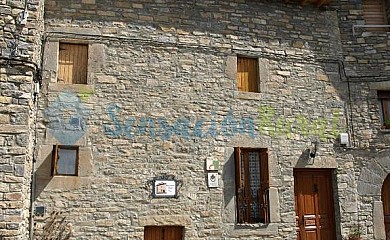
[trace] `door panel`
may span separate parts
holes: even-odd
[[[384,216],[384,220],[386,235],[386,239],[390,239],[390,175],[388,175],[383,184],[382,189],[382,199]]]
[[[161,228],[162,227],[156,226],[146,226],[144,230],[144,240],[163,240],[163,232]]]
[[[336,239],[335,234],[334,216],[333,197],[331,174],[331,170],[327,169],[296,169],[294,171],[295,193],[296,225],[297,223],[297,240],[331,240]]]
[[[183,227],[179,226],[146,226],[144,229],[144,240],[182,240],[183,238]]]

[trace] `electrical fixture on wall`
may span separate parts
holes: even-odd
[[[312,145],[310,151],[310,156],[313,160],[316,156],[317,152],[319,143],[318,141],[314,141],[313,143],[312,141]]]
[[[23,26],[27,24],[27,19],[29,15],[27,10],[26,9],[21,12],[19,14],[17,21],[18,24]]]
[[[348,146],[349,144],[349,137],[348,133],[340,133],[340,144],[344,146]]]

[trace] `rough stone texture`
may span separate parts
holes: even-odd
[[[31,175],[34,146],[34,122],[36,110],[33,100],[33,80],[37,80],[37,67],[40,63],[40,38],[43,28],[43,1],[26,1],[27,7],[24,1],[8,1],[0,1],[0,127],[0,239],[4,240],[13,239],[29,239],[29,220],[31,185]],[[26,25],[18,25],[18,15],[26,8],[29,14]]]
[[[65,100],[61,100],[61,88],[79,98],[73,110],[89,112],[84,116],[86,142],[74,144],[92,149],[94,169],[90,185],[75,189],[61,188],[45,188],[38,194],[36,204],[46,206],[49,212],[65,209],[72,224],[75,239],[142,239],[144,225],[172,224],[185,226],[185,239],[295,239],[295,227],[293,167],[330,167],[345,171],[345,176],[354,175],[352,157],[338,162],[337,133],[347,131],[345,105],[347,84],[342,78],[339,61],[343,59],[336,12],[321,10],[312,6],[303,7],[278,1],[264,3],[249,1],[198,2],[194,4],[184,1],[139,3],[128,1],[116,1],[109,6],[103,1],[95,1],[94,6],[83,1],[72,8],[66,1],[46,1],[46,25],[49,36],[45,59],[57,56],[57,40],[87,41],[90,45],[90,54],[98,56],[95,70],[89,73],[88,83],[94,87],[92,92],[83,97],[83,90],[56,84],[56,68],[50,60],[45,66],[46,99],[49,110],[42,108],[41,118],[45,128],[40,129],[40,142],[50,145],[50,141],[44,139],[45,133],[59,128],[54,119],[60,115],[53,114],[52,106],[62,106]],[[273,203],[271,217],[273,222],[268,225],[237,226],[235,222],[235,204],[233,148],[238,146],[268,148]],[[243,93],[236,90],[236,55],[259,57],[260,93]],[[163,173],[173,174],[183,182],[178,199],[151,199],[147,181]],[[207,189],[204,166],[206,157],[214,157],[220,161],[220,189]],[[319,154],[314,163],[308,163],[307,150],[315,139],[321,139]],[[80,133],[68,131],[54,137],[51,144],[69,140],[68,136]],[[337,173],[337,179],[343,184],[350,183],[350,179],[344,179]],[[350,199],[341,198],[340,205],[350,204]],[[94,52],[97,45],[102,46],[104,51]],[[241,124],[237,129],[234,121]]]
[[[46,34],[43,61],[44,88],[40,100],[36,133],[38,137],[36,174],[37,178],[34,206],[45,206],[47,213],[43,216],[35,216],[37,235],[42,234],[43,225],[53,218],[64,219],[64,228],[76,239],[143,239],[143,227],[147,225],[181,225],[185,227],[185,239],[295,239],[294,183],[293,168],[333,168],[337,234],[338,239],[345,238],[355,224],[360,224],[364,239],[381,239],[383,235],[382,219],[373,213],[379,206],[382,182],[390,172],[389,157],[390,133],[381,129],[376,90],[390,90],[389,33],[371,32],[364,28],[353,28],[364,23],[360,1],[346,0],[332,2],[328,7],[302,6],[277,0],[265,1],[162,1],[46,0],[45,5],[45,24]],[[31,110],[25,94],[31,90],[32,71],[1,66],[0,152],[2,156],[0,164],[0,235],[16,237],[26,233],[32,137]],[[235,221],[235,200],[233,147],[268,148],[272,209],[270,224],[237,225]],[[88,85],[66,85],[57,83],[58,41],[89,43]],[[83,149],[82,177],[50,177],[51,147],[56,144],[76,145]],[[259,58],[260,93],[237,92],[235,62],[238,55]],[[152,199],[148,181],[164,173],[172,174],[183,182],[177,199]],[[41,1],[29,1],[31,22],[22,39],[31,44],[19,53],[36,61],[40,59],[38,43],[40,25],[32,25],[34,20],[39,24]],[[15,17],[22,8],[22,1],[0,1],[1,49],[5,49],[15,30]],[[219,160],[220,188],[207,188],[205,165],[207,156]],[[321,142],[314,162],[309,158],[309,149],[315,139]],[[350,146],[340,146],[338,138],[340,132],[350,133]]]

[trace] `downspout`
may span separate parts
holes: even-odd
[[[39,94],[42,87],[42,76],[43,62],[44,52],[46,41],[46,37],[44,32],[41,39],[40,63],[40,67],[36,69],[36,72],[34,78],[33,97],[33,101],[36,109],[35,110],[34,128],[33,151],[33,155],[31,172],[30,193],[30,198],[29,207],[30,205],[29,214],[29,239],[34,240],[34,203],[35,199],[36,177],[35,175],[36,169],[35,170],[36,164],[37,148],[38,138],[37,127],[38,123],[39,99]],[[25,0],[25,4],[26,4],[25,8],[27,11],[27,0]]]

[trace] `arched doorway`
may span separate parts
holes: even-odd
[[[390,240],[390,174],[389,174],[384,181],[382,188],[382,199],[384,216],[384,220],[386,235],[386,239]]]

